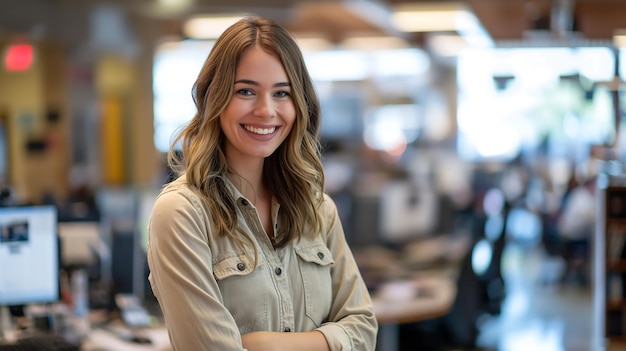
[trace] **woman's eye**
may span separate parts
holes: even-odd
[[[290,95],[290,93],[286,91],[279,91],[274,94],[278,97],[289,97]]]
[[[249,95],[253,95],[253,94],[252,90],[245,88],[247,89],[241,89],[237,90],[237,94],[249,96]]]

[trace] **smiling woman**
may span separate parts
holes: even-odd
[[[304,350],[373,350],[376,344],[377,324],[370,296],[346,241],[335,203],[325,192],[319,140],[320,110],[318,99],[299,48],[290,33],[272,21],[250,16],[234,24],[217,40],[193,86],[197,114],[171,144],[169,158],[171,168],[177,172],[177,178],[165,187],[156,198],[150,217],[148,255],[151,285],[161,307],[174,350]],[[182,158],[174,149],[181,144]]]

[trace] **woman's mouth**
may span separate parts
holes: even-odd
[[[276,131],[277,127],[263,128],[256,127],[248,125],[242,125],[244,129],[248,131],[249,132],[260,135],[266,135],[274,133]]]

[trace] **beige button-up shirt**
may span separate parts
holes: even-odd
[[[148,260],[150,271],[149,279],[154,293],[160,304],[173,349],[179,351],[215,350],[219,351],[242,350],[241,335],[253,331],[297,332],[317,330],[324,334],[332,351],[366,351],[375,349],[377,326],[370,297],[345,238],[334,202],[326,194],[322,208],[324,221],[323,230],[313,238],[307,235],[283,248],[274,249],[262,226],[254,206],[226,179],[228,187],[236,201],[238,219],[246,233],[253,241],[258,253],[255,260],[254,248],[248,244],[243,248],[228,237],[218,236],[214,231],[208,208],[198,192],[181,177],[166,186],[156,200],[149,222],[149,237]],[[275,224],[280,205],[273,202],[272,215]]]

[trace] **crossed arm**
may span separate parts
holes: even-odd
[[[242,335],[242,339],[243,347],[249,351],[291,351],[295,350],[304,351],[329,351],[329,347],[323,334],[319,331],[303,332],[282,332],[254,332]]]

